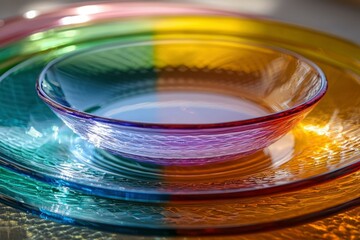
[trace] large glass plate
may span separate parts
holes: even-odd
[[[71,23],[76,24],[88,18],[74,18],[76,7],[66,11],[42,16],[32,21],[15,20],[5,24],[4,31],[0,31],[0,42],[4,43],[0,53],[2,72],[21,63],[5,74],[0,84],[1,108],[1,147],[2,163],[0,184],[1,200],[12,206],[29,211],[47,218],[119,232],[163,235],[226,234],[264,230],[287,226],[330,214],[360,203],[359,173],[355,172],[359,167],[359,47],[328,36],[286,25],[263,20],[231,17],[225,13],[217,12],[217,17],[196,16],[196,11],[192,10],[192,16],[132,19],[114,19],[115,9],[108,22],[85,24],[35,33],[41,23]],[[67,52],[101,42],[119,41],[118,36],[143,37],[138,32],[152,32],[151,37],[162,38],[161,32],[173,35],[176,27],[183,37],[194,34],[194,30],[205,31],[197,37],[208,37],[215,33],[245,41],[264,42],[290,49],[306,56],[317,62],[323,69],[329,80],[329,91],[319,106],[302,123],[284,143],[292,143],[292,151],[284,153],[291,158],[279,162],[262,156],[258,171],[250,158],[248,167],[227,172],[233,164],[210,174],[215,168],[187,172],[182,169],[164,169],[115,159],[83,142],[65,128],[38,99],[35,94],[33,77],[46,61]],[[77,192],[69,186],[94,194],[127,199],[160,201],[164,203],[139,203],[93,196]],[[127,177],[111,168],[109,174],[107,167],[114,162],[125,166],[126,171],[133,171]],[[178,202],[174,200],[197,199],[206,197],[226,200]],[[121,178],[137,183],[143,179],[148,185],[122,185]],[[118,189],[109,188],[103,181],[107,178],[118,183]],[[112,160],[107,162],[97,161],[85,162],[93,155]],[[11,36],[11,30],[26,24],[27,28]],[[123,5],[118,13],[131,11],[131,5]],[[29,175],[57,185],[51,185],[32,179]],[[274,193],[281,189],[283,194],[258,195],[258,193]],[[106,15],[98,13],[90,14],[88,19]],[[143,173],[149,171],[142,179],[133,172]],[[188,32],[179,30],[185,27],[194,29]],[[315,186],[311,185],[328,180],[332,181]],[[221,184],[208,184],[219,179]],[[232,171],[236,173],[231,178],[227,177]],[[69,158],[69,154],[74,154],[77,158]],[[90,178],[82,182],[87,173]],[[150,10],[149,15],[159,13]],[[218,172],[226,173],[218,178]],[[166,13],[171,14],[169,5]],[[207,170],[211,178],[205,176]],[[243,198],[225,199],[239,196]],[[170,189],[163,186],[169,183]]]
[[[326,216],[356,205],[360,203],[358,180],[360,176],[358,172],[330,182],[298,191],[272,195],[228,200],[217,200],[189,202],[145,203],[111,199],[82,194],[67,187],[56,187],[35,180],[2,168],[0,168],[1,177],[0,182],[1,201],[13,207],[39,215],[43,218],[115,232],[130,234],[155,235],[160,236],[197,235],[209,235],[232,234],[256,232],[290,226]]]
[[[230,198],[254,196],[296,189],[329,180],[357,170],[360,166],[359,159],[359,97],[358,70],[355,63],[346,58],[347,52],[342,53],[335,49],[325,51],[315,46],[299,45],[291,36],[286,42],[281,36],[259,30],[268,25],[275,29],[282,26],[296,32],[301,30],[286,25],[254,19],[226,16],[221,12],[207,12],[216,16],[200,16],[205,10],[199,9],[196,17],[196,9],[190,9],[167,6],[168,10],[161,18],[155,14],[163,13],[165,6],[149,5],[155,8],[153,12],[144,14],[139,18],[124,18],[122,10],[127,9],[134,10],[135,5],[122,5],[118,13],[118,19],[112,18],[105,22],[90,21],[86,24],[60,28],[34,33],[3,46],[0,51],[2,69],[6,69],[20,63],[2,75],[0,85],[0,125],[0,144],[1,164],[16,171],[56,185],[69,186],[92,194],[114,198],[144,201],[158,201]],[[196,167],[172,167],[143,164],[127,159],[120,158],[100,150],[76,136],[65,126],[56,117],[37,97],[34,87],[37,76],[46,63],[56,57],[75,50],[93,46],[97,44],[126,41],[162,39],[170,36],[181,38],[193,37],[207,39],[213,38],[230,39],[240,41],[262,42],[295,50],[312,58],[322,67],[327,76],[330,85],[327,95],[310,115],[290,134],[268,148],[250,157],[227,163]],[[30,22],[27,28],[17,34],[33,32],[38,24],[47,23],[40,16],[35,24]],[[21,21],[5,24],[4,31],[19,27]],[[63,16],[55,16],[60,22],[67,23],[64,19],[77,19],[73,16],[68,18],[65,11]],[[190,16],[173,16],[179,9]],[[135,8],[135,13],[140,13],[141,9]],[[2,37],[5,41],[9,34]],[[335,59],[344,59],[343,63]]]

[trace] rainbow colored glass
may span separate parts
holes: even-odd
[[[211,35],[212,41],[206,33],[199,32],[200,40],[184,35],[183,39],[165,38],[161,41],[137,41],[128,37],[128,43],[114,44],[107,46],[97,46],[92,49],[57,59],[46,67],[39,80],[37,89],[40,96],[72,130],[98,147],[128,158],[163,165],[200,165],[233,160],[241,161],[241,157],[247,156],[265,148],[283,136],[305,117],[326,92],[327,85],[325,77],[318,67],[305,59],[284,50],[232,41],[221,41],[222,35]],[[140,35],[141,38],[146,38],[148,34]]]
[[[359,46],[341,40],[304,29],[264,20],[239,16],[230,13],[191,8],[152,4],[143,9],[137,4],[108,3],[91,5],[92,12],[85,17],[78,12],[85,6],[74,7],[29,20],[14,19],[6,22],[0,30],[0,69],[3,74],[0,83],[0,136],[1,170],[0,187],[1,201],[20,209],[71,224],[78,224],[105,230],[136,234],[155,235],[217,235],[254,232],[289,226],[325,216],[360,203],[359,181],[360,155],[359,125],[360,85],[358,80],[360,73],[359,62],[360,50]],[[162,167],[126,161],[101,152],[72,134],[37,97],[34,87],[37,76],[46,63],[68,52],[117,41],[125,35],[134,36],[141,32],[165,31],[169,33],[185,27],[193,33],[200,29],[212,33],[225,35],[227,39],[271,45],[292,50],[316,62],[326,74],[329,82],[329,90],[321,102],[291,133],[278,147],[287,150],[278,155],[272,156],[277,147],[263,152],[237,164],[229,163],[211,168]],[[124,200],[146,201],[138,202]],[[128,16],[142,16],[137,18]]]

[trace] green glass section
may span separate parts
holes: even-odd
[[[110,43],[121,37],[122,42],[133,41],[136,39],[145,41],[153,39],[153,34],[151,30],[153,23],[141,20],[124,20],[122,21],[117,21],[100,24],[89,25],[80,27],[64,27],[56,29],[53,29],[42,32],[35,33],[25,38],[0,48],[0,71],[3,72],[9,68],[24,60],[28,57],[43,52],[52,52],[57,48],[62,48],[56,53],[66,53],[83,48],[80,45],[89,47],[95,44],[93,41],[97,44],[101,43]]]
[[[92,145],[82,140],[64,125],[50,109],[47,105],[43,103],[36,93],[35,84],[40,73],[49,61],[74,51],[80,51],[100,45],[125,44],[130,41],[152,41],[152,35],[147,33],[140,35],[128,36],[99,39],[92,41],[94,26],[88,32],[81,28],[73,31],[87,32],[89,41],[70,45],[58,46],[59,42],[52,42],[52,50],[42,52],[38,41],[34,41],[29,38],[13,44],[7,48],[1,49],[4,58],[8,52],[6,61],[2,61],[3,66],[10,66],[10,63],[21,62],[0,77],[0,152],[3,164],[7,165],[16,170],[56,185],[70,185],[88,192],[92,192],[98,195],[108,195],[123,199],[140,197],[144,200],[148,199],[147,194],[157,195],[157,188],[160,177],[156,173],[161,172],[161,168],[155,165],[141,164],[131,160],[114,156],[97,149]],[[126,54],[143,67],[152,65],[153,52],[151,47],[146,47],[140,52]],[[10,57],[16,49],[18,55],[24,54],[23,45],[33,50],[32,56],[21,56],[25,59],[20,59],[16,56]],[[57,31],[52,30],[43,34],[46,39],[56,39],[59,35]],[[104,167],[110,172],[113,164],[118,166],[116,175],[104,174]],[[146,75],[152,86],[155,84],[156,74]],[[109,27],[106,23],[100,30],[109,32]],[[152,173],[147,177],[139,173],[144,171]],[[151,197],[160,200],[167,196]],[[80,40],[71,35],[71,39]],[[64,29],[58,31],[63,34]],[[119,74],[127,71],[121,70]],[[142,178],[133,177],[137,175]]]

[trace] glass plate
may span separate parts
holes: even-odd
[[[215,235],[257,232],[290,226],[330,215],[344,209],[360,204],[359,188],[360,172],[354,173],[327,183],[297,191],[273,195],[227,200],[217,200],[189,202],[144,203],[111,199],[82,194],[67,187],[55,187],[5,169],[0,167],[0,200],[5,203],[16,208],[38,215],[46,219],[95,228],[102,230],[131,234],[154,235],[160,236]]]
[[[355,172],[359,167],[359,47],[326,35],[274,22],[249,18],[237,18],[217,11],[217,17],[197,16],[193,10],[192,16],[152,18],[130,19],[114,19],[114,15],[110,15],[111,20],[95,24],[85,24],[35,33],[41,22],[49,24],[53,21],[67,23],[72,19],[74,24],[85,18],[70,18],[77,8],[71,8],[65,11],[42,16],[32,21],[15,20],[5,24],[4,31],[0,31],[0,42],[9,41],[0,51],[0,67],[2,72],[20,63],[6,74],[0,83],[1,93],[1,146],[2,164],[7,168],[1,168],[0,190],[2,202],[50,219],[113,231],[137,234],[176,235],[212,235],[241,233],[266,230],[288,226],[321,217],[358,204],[360,200],[359,173]],[[204,30],[200,37],[209,37],[212,32],[221,32],[226,36],[246,41],[263,42],[290,49],[306,56],[317,62],[323,69],[329,80],[329,91],[321,103],[302,123],[284,143],[292,145],[291,158],[273,165],[273,160],[259,160],[258,171],[252,162],[228,179],[230,164],[214,173],[210,179],[198,169],[188,172],[183,169],[162,169],[152,166],[136,166],[131,162],[124,168],[140,168],[140,174],[151,169],[143,182],[157,183],[151,192],[148,185],[139,186],[149,192],[132,191],[122,189],[112,190],[96,183],[106,178],[133,179],[137,182],[141,179],[133,173],[125,178],[113,169],[107,170],[108,164],[117,160],[103,152],[92,153],[95,149],[81,141],[55,119],[35,96],[33,75],[44,60],[50,60],[60,54],[101,42],[119,41],[118,36],[126,35],[132,38],[136,36],[133,32],[152,29],[151,36],[161,38],[161,34],[152,34],[156,31],[161,31],[171,28],[191,27]],[[123,201],[83,194],[67,186],[68,185],[91,193],[128,199],[158,201],[163,203]],[[240,197],[229,200],[177,201],[186,199]],[[112,161],[93,161],[90,165],[85,164],[88,157],[98,155]],[[26,29],[12,36],[7,34],[11,30],[27,25]],[[77,182],[89,170],[91,182]],[[180,184],[179,191],[162,187],[164,183],[175,188],[174,180]],[[27,176],[29,175],[56,184],[50,185]],[[67,156],[79,152],[76,163]],[[261,193],[273,193],[278,190],[285,191],[281,194],[255,195]],[[132,11],[123,4],[121,12]],[[163,176],[151,182],[153,174]],[[53,165],[61,155],[64,161]],[[182,32],[184,38],[194,32]],[[214,179],[220,179],[221,185],[216,185]],[[171,13],[172,6],[167,6],[167,13]],[[310,186],[327,180],[331,181],[314,186]],[[90,168],[76,168],[77,164]],[[218,172],[225,172],[224,176],[218,176]],[[208,173],[214,168],[202,170]],[[105,4],[114,11],[111,4]],[[24,99],[30,103],[24,105]],[[98,171],[102,175],[93,175]],[[20,174],[9,169],[16,169]]]
[[[340,54],[336,48],[331,51],[322,49],[309,52],[305,43],[300,50],[298,45],[292,38],[286,42],[279,36],[265,35],[260,39],[247,33],[248,28],[240,29],[235,27],[243,24],[250,25],[259,24],[255,31],[261,26],[276,28],[284,28],[299,31],[299,29],[276,23],[254,19],[223,16],[178,17],[174,16],[152,17],[137,19],[120,19],[122,12],[118,12],[119,19],[112,19],[107,22],[94,23],[39,32],[4,46],[0,51],[2,59],[1,66],[5,69],[21,62],[1,76],[0,89],[0,134],[1,140],[0,144],[1,164],[16,171],[56,185],[69,186],[92,194],[114,198],[142,201],[158,201],[230,198],[254,196],[296,189],[329,180],[357,170],[360,166],[359,159],[359,92],[358,73],[350,57],[339,63],[329,56],[344,59],[347,52]],[[137,163],[129,159],[120,158],[100,150],[76,136],[38,99],[34,87],[36,78],[44,65],[52,59],[65,53],[99,44],[140,39],[160,39],[166,35],[169,27],[178,28],[171,33],[181,32],[183,38],[195,33],[185,34],[182,30],[195,27],[191,23],[199,23],[196,35],[200,38],[212,38],[211,32],[224,30],[223,26],[229,26],[225,30],[232,33],[231,38],[240,41],[253,41],[270,43],[283,46],[287,43],[286,47],[308,55],[322,67],[327,76],[330,85],[327,95],[316,108],[293,132],[263,151],[241,160],[204,167],[171,167]],[[357,51],[358,47],[340,42]],[[170,12],[179,8],[168,6]],[[224,32],[223,38],[229,37],[229,33]],[[115,26],[125,26],[113,30]],[[322,35],[312,33],[317,38]],[[205,30],[200,26],[208,26]],[[25,31],[32,31],[30,27]],[[43,22],[40,16],[38,21]],[[149,29],[153,30],[149,35]]]

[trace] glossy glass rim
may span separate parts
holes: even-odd
[[[54,200],[55,205],[42,204],[40,198],[44,198],[43,194],[33,201],[27,202],[21,199],[21,191],[13,192],[6,189],[4,190],[0,189],[0,202],[20,210],[33,214],[38,215],[48,220],[57,221],[67,224],[83,226],[100,230],[135,235],[162,236],[222,236],[227,235],[242,234],[279,229],[309,222],[315,220],[330,216],[344,210],[350,209],[359,205],[360,201],[360,196],[355,196],[345,201],[331,204],[331,200],[327,200],[327,206],[322,208],[322,202],[313,206],[309,205],[310,209],[304,213],[296,214],[296,209],[294,214],[284,217],[278,216],[279,219],[259,221],[257,222],[225,224],[219,227],[215,223],[203,224],[200,226],[185,225],[167,224],[156,226],[148,223],[138,222],[139,223],[118,220],[117,224],[100,220],[99,221],[93,216],[86,215],[82,218],[80,215],[67,213],[67,209],[59,209],[55,206],[61,206],[63,202]],[[172,201],[168,207],[185,207],[195,204],[199,206],[203,204],[211,206],[218,206],[222,204],[223,200],[210,200],[197,203],[181,204]],[[45,190],[55,196],[58,192],[67,193],[68,189],[55,189],[47,185]],[[84,195],[73,190],[72,189],[70,195],[79,194],[80,200],[89,199],[102,199],[95,196]],[[137,203],[144,207],[158,207],[161,212],[161,206],[167,207],[166,203],[163,205],[149,202],[151,203]],[[13,172],[11,174],[16,175],[16,179],[20,181],[26,179],[26,176]],[[109,199],[109,205],[119,200]],[[274,193],[273,198],[281,198],[282,196]],[[88,206],[84,205],[82,209],[80,204],[81,211],[85,211]],[[353,176],[344,176],[345,182]],[[332,186],[330,190],[334,192],[337,188]],[[354,183],[358,178],[355,177],[350,183]],[[302,193],[299,192],[294,195],[300,197]],[[69,209],[74,208],[74,204],[71,204]],[[316,187],[312,191],[317,192]],[[32,183],[37,180],[31,179]],[[337,197],[331,196],[332,200]],[[298,204],[294,201],[293,206]],[[282,205],[276,202],[275,205]],[[131,206],[132,201],[128,202]],[[292,198],[291,195],[286,198]],[[257,201],[263,201],[259,198]],[[328,186],[333,184],[327,183]],[[103,202],[100,207],[104,206]],[[4,170],[0,166],[0,170]],[[328,189],[326,185],[324,189]],[[355,172],[354,175],[359,175]],[[18,184],[17,188],[21,187]],[[223,203],[228,205],[228,202]]]
[[[261,49],[269,50],[283,54],[291,57],[306,64],[311,67],[315,74],[317,74],[320,82],[320,87],[316,93],[310,98],[297,105],[281,111],[277,111],[273,113],[263,116],[242,120],[216,123],[196,124],[175,124],[161,123],[163,124],[132,121],[128,121],[104,117],[84,112],[71,107],[64,106],[47,95],[42,86],[45,77],[48,70],[65,60],[84,54],[88,54],[94,51],[96,52],[116,46],[117,47],[125,47],[140,43],[142,42],[132,42],[124,44],[116,44],[103,46],[74,52],[63,56],[54,60],[47,64],[41,73],[36,83],[36,90],[41,99],[61,114],[68,114],[82,119],[92,119],[92,120],[108,124],[120,125],[129,127],[162,129],[197,130],[233,127],[239,127],[243,126],[250,127],[262,123],[268,123],[274,120],[279,120],[287,118],[300,113],[305,110],[310,108],[320,101],[327,91],[328,86],[326,77],[322,70],[312,61],[298,54],[288,50],[277,47],[260,44],[240,43],[240,45],[253,47],[257,47]],[[177,39],[169,39],[172,41],[177,41]],[[158,41],[156,40],[153,42],[162,42],[163,40]]]
[[[10,17],[4,20],[0,19],[0,47],[14,41],[22,38],[36,32],[50,29],[56,27],[72,26],[82,24],[82,20],[77,23],[64,22],[60,21],[63,17],[79,15],[79,9],[85,6],[94,6],[99,7],[101,11],[90,12],[87,19],[83,22],[94,21],[99,22],[103,20],[108,20],[114,18],[118,19],[132,17],[153,16],[157,16],[160,14],[164,16],[171,16],[180,15],[184,16],[201,15],[205,16],[209,14],[216,16],[241,16],[249,18],[256,18],[252,15],[248,14],[241,14],[229,11],[191,4],[178,3],[149,2],[136,1],[134,2],[116,2],[109,0],[99,1],[79,3],[74,3],[67,6],[63,6],[55,10],[46,11],[33,18],[28,18],[21,16]],[[117,7],[122,7],[123,11],[119,14]],[[146,4],[146,8],[142,7]],[[31,29],[27,28],[31,25]]]
[[[65,224],[73,225],[81,227],[88,227],[95,230],[139,236],[174,237],[210,237],[231,236],[241,234],[246,234],[269,231],[281,229],[307,223],[325,218],[346,210],[352,209],[360,204],[360,198],[356,198],[352,200],[336,206],[329,207],[318,212],[312,212],[305,215],[291,217],[275,221],[239,226],[233,226],[218,228],[209,226],[204,228],[177,228],[176,225],[160,229],[143,226],[121,226],[102,223],[98,223],[94,220],[90,221],[64,216],[58,213],[46,212],[42,211],[42,209],[19,201],[10,197],[5,197],[0,195],[0,202],[19,210],[39,216],[42,218]]]
[[[66,23],[58,21],[63,17],[79,15],[78,9],[87,6],[93,6],[100,7],[103,11],[89,13],[89,17],[88,21],[93,21],[100,22],[104,20],[108,20],[115,17],[119,19],[128,17],[149,16],[155,16],[159,14],[166,16],[172,16],[179,15],[190,16],[194,14],[205,16],[211,14],[215,16],[247,18],[248,19],[264,21],[278,24],[311,33],[315,33],[320,36],[325,37],[330,37],[335,40],[358,47],[360,46],[355,42],[337,35],[297,24],[284,22],[277,20],[265,15],[255,14],[250,14],[242,12],[237,12],[196,4],[186,3],[170,2],[166,3],[162,2],[142,2],[141,0],[132,2],[116,2],[109,0],[103,1],[89,1],[80,3],[74,3],[59,7],[55,10],[41,11],[40,14],[33,18],[27,18],[23,15],[19,15],[2,19],[0,19],[0,47],[13,41],[18,40],[33,33],[40,31],[48,30],[55,27],[76,26],[82,23]],[[131,10],[145,5],[149,9],[146,11],[139,11],[135,12]],[[120,14],[114,10],[118,6],[124,7],[128,10]],[[169,12],[169,10],[176,8],[176,12]],[[5,26],[7,32],[3,31]],[[31,29],[27,28],[31,25]],[[30,24],[23,24],[27,22]]]

